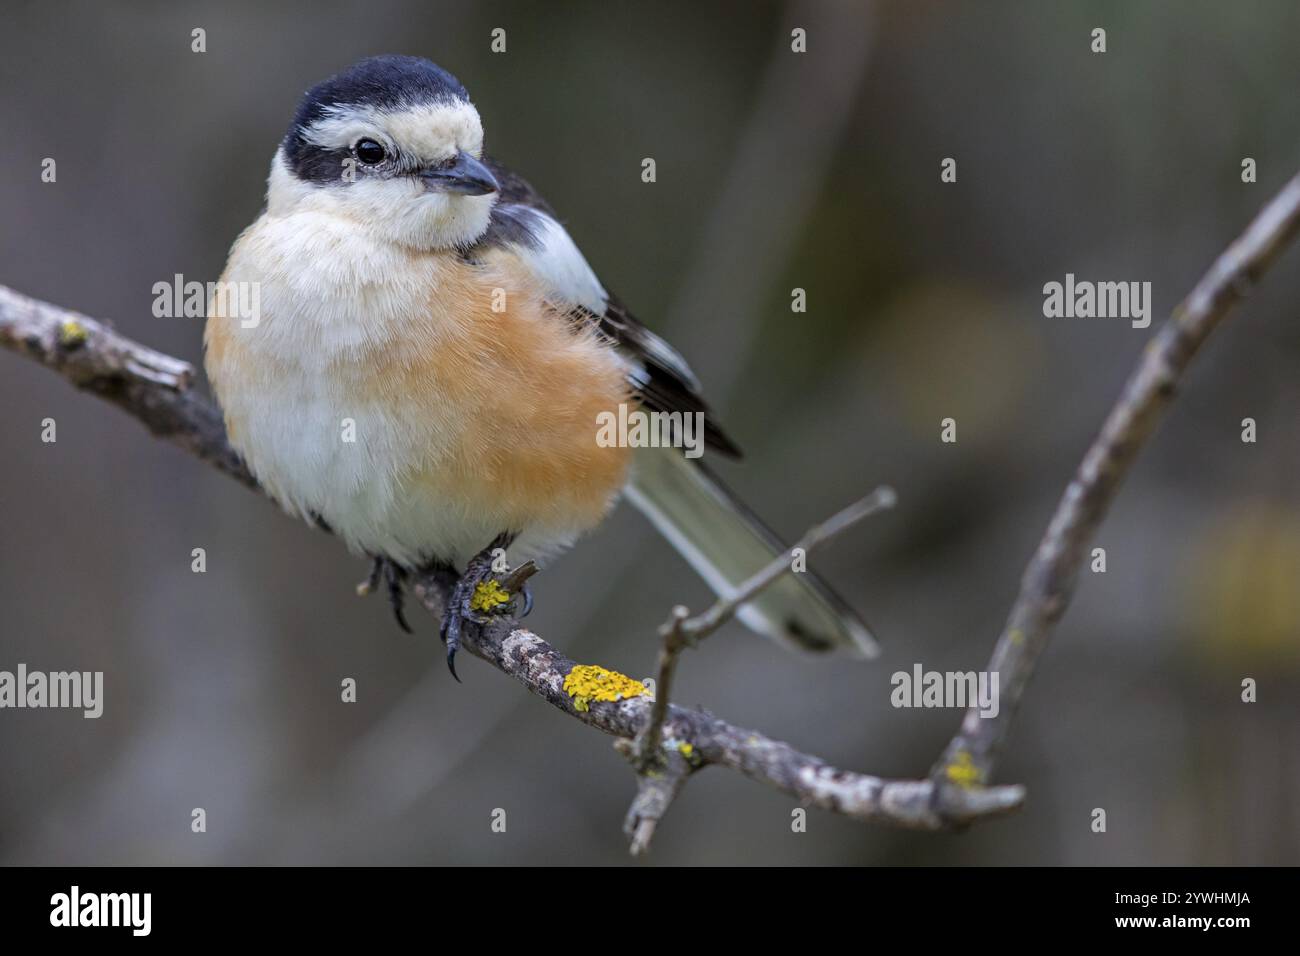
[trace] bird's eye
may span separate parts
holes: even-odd
[[[372,139],[366,138],[360,140],[355,144],[354,149],[358,159],[366,165],[375,165],[383,161],[387,155],[383,146]]]

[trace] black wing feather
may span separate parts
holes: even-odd
[[[592,323],[626,355],[632,357],[641,374],[628,375],[629,384],[640,401],[652,411],[704,414],[704,439],[707,447],[734,459],[742,457],[741,450],[716,423],[703,396],[699,382],[681,357],[659,337],[633,316],[611,292],[604,314],[599,316],[582,307],[574,308],[574,315]],[[555,211],[527,180],[486,155],[483,160],[500,184],[500,197],[487,232],[464,255],[476,259],[476,253],[488,247],[529,241],[528,224],[530,213],[539,212],[559,221]]]

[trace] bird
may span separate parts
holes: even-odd
[[[741,450],[715,420],[699,380],[680,353],[642,323],[601,282],[553,209],[527,181],[484,152],[484,125],[463,84],[451,73],[421,56],[383,55],[363,59],[306,91],[272,159],[264,209],[231,247],[218,289],[253,289],[254,315],[235,296],[210,298],[204,334],[205,366],[232,444],[265,491],[288,513],[327,529],[373,563],[364,592],[385,581],[399,625],[409,631],[401,601],[412,573],[433,574],[448,587],[440,630],[451,674],[465,627],[482,627],[498,614],[525,615],[533,603],[528,584],[505,590],[503,569],[553,558],[602,521],[620,498],[636,507],[718,595],[723,596],[786,549],[781,541],[718,477],[703,455],[740,459]],[[741,607],[736,616],[752,630],[795,649],[874,656],[878,646],[863,619],[815,574],[790,573]],[[674,441],[633,440],[633,430],[599,441],[599,426],[637,414],[662,416]]]

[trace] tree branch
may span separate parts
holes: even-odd
[[[249,487],[258,487],[239,455],[228,444],[220,411],[210,402],[190,391],[194,371],[188,363],[160,353],[116,333],[107,325],[73,311],[33,299],[0,285],[0,345],[33,359],[60,374],[78,388],[93,392],[141,421],[156,436],[170,441]]]
[[[708,765],[723,766],[791,795],[805,805],[830,810],[855,819],[884,822],[908,828],[936,830],[1017,809],[1023,801],[1024,789],[1019,786],[972,788],[959,796],[944,817],[933,806],[935,789],[929,780],[893,780],[842,770],[758,732],[733,725],[703,710],[669,705],[664,727],[664,739],[673,744],[672,751],[691,763],[691,773]],[[584,704],[564,691],[564,682],[576,662],[516,622],[502,619],[463,639],[462,647],[518,680],[530,691],[581,722],[610,735],[632,741],[649,719],[652,702],[647,696]],[[441,582],[428,576],[415,579],[415,593],[434,616],[441,615],[443,595]]]
[[[1177,384],[1197,351],[1220,321],[1250,290],[1300,227],[1300,174],[1292,178],[1216,261],[1151,340],[1057,506],[1043,538],[1024,573],[1020,589],[987,669],[999,674],[1001,694],[998,716],[982,718],[977,705],[968,709],[958,731],[930,776],[940,788],[940,802],[952,798],[954,787],[987,783],[1009,732],[1038,657],[1071,598],[1088,545],[1105,516],[1125,475],[1175,394]]]
[[[707,712],[664,703],[663,740],[675,744],[670,791],[701,766],[721,765],[789,794],[804,803],[857,819],[930,830],[954,827],[1017,809],[1025,799],[1022,786],[985,786],[1050,629],[1066,608],[1086,546],[1143,442],[1149,436],[1189,361],[1214,327],[1260,276],[1296,231],[1300,218],[1300,175],[1288,183],[1214,265],[1152,341],[1065,494],[1023,578],[1022,587],[989,666],[1002,676],[1003,699],[997,718],[981,718],[971,709],[941,760],[924,780],[892,780],[841,770],[762,734],[729,724]],[[0,345],[46,365],[77,387],[93,392],[140,420],[152,431],[252,488],[257,484],[226,439],[220,413],[211,402],[190,391],[191,366],[122,337],[105,324],[0,287]],[[464,637],[464,648],[504,672],[558,709],[592,727],[630,741],[649,723],[653,702],[643,696],[589,703],[568,694],[563,685],[576,663],[515,621],[503,620]],[[668,792],[640,798],[627,819],[635,839],[649,840],[650,816]],[[418,576],[413,587],[426,607],[440,614],[443,597],[439,581]]]

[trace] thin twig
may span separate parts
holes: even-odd
[[[820,524],[810,528],[798,542],[777,556],[767,565],[741,584],[730,594],[719,600],[703,614],[680,621],[678,626],[688,644],[694,644],[715,631],[733,617],[739,608],[787,573],[793,573],[793,565],[796,551],[806,555],[818,546],[831,540],[870,515],[893,507],[897,497],[893,489],[883,485]]]
[[[647,853],[656,828],[694,768],[691,759],[677,750],[664,755],[656,768],[637,773],[637,792],[625,817],[624,832],[630,838],[630,854],[637,856]],[[637,758],[637,746],[635,742],[620,738],[615,744],[616,749],[634,763]]]
[[[685,608],[678,604],[659,629],[659,635],[663,640],[659,647],[658,672],[655,677],[655,706],[650,712],[650,722],[638,738],[633,762],[640,774],[659,763],[659,751],[663,736],[663,723],[668,713],[669,692],[682,650],[695,645],[734,617],[740,608],[786,574],[793,574],[795,553],[808,554],[876,512],[893,506],[897,498],[892,488],[882,486],[870,494],[807,530],[797,542],[783,551],[704,612],[693,619]]]
[[[661,626],[660,633],[662,639],[658,655],[654,697],[647,725],[639,735],[632,753],[633,764],[639,775],[643,774],[654,767],[659,758],[662,742],[662,728],[667,716],[672,684],[679,655],[686,644],[681,625],[687,618],[690,612],[683,606],[678,605],[673,608],[668,622]]]
[[[532,560],[528,560],[507,573],[500,583],[501,587],[508,593],[515,594],[523,584],[540,570],[537,564]]]

